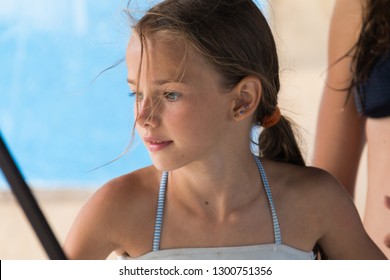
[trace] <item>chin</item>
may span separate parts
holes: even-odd
[[[167,159],[167,157],[165,157],[151,156],[152,162],[155,168],[160,171],[167,171],[167,172],[175,170],[181,167],[181,166],[177,160],[176,161],[172,159]]]

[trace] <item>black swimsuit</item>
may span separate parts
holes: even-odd
[[[358,110],[361,113],[368,117],[375,118],[380,118],[390,116],[390,52],[387,52],[375,63],[373,68],[367,79],[364,83],[359,86],[359,90],[355,92],[355,98]]]

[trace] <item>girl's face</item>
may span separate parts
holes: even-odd
[[[155,36],[147,39],[147,43],[144,47],[140,76],[138,81],[141,51],[141,44],[138,35],[133,35],[128,45],[126,56],[126,61],[128,69],[128,81],[132,92],[137,91],[135,104],[136,126],[138,132],[151,155],[154,165],[160,170],[170,171],[192,163],[216,159],[215,154],[221,151],[229,152],[229,141],[227,141],[233,117],[233,95],[221,87],[221,78],[218,74],[203,58],[196,56],[188,50],[187,56],[184,46],[175,40],[168,41]]]

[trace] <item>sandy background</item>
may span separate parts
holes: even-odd
[[[325,77],[328,27],[334,0],[272,0],[270,14],[272,20],[271,24],[279,47],[279,53],[281,64],[282,91],[280,95],[280,106],[283,113],[292,117],[298,124],[305,142],[304,149],[307,161],[310,165],[312,154],[317,114],[320,98]],[[0,259],[47,259],[46,255],[21,209],[10,192],[4,190],[0,195]],[[43,190],[35,189],[34,192],[42,208],[44,213],[58,238],[61,244],[65,239],[66,235],[78,211],[94,191],[93,189],[75,189]],[[362,165],[360,169],[356,202],[361,215],[363,215],[365,198],[366,166]]]

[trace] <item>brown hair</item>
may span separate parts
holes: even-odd
[[[361,31],[358,40],[351,50],[346,55],[353,53],[352,62],[353,79],[348,89],[350,93],[355,88],[360,89],[357,86],[365,82],[370,74],[375,64],[381,57],[384,54],[390,50],[390,0],[367,0],[367,4],[364,8]]]
[[[141,43],[145,41],[144,37],[158,32],[162,32],[182,38],[193,49],[208,60],[223,77],[223,85],[227,88],[232,88],[246,76],[252,75],[260,79],[262,86],[262,97],[254,119],[254,125],[260,125],[263,121],[264,117],[272,115],[278,103],[278,93],[280,89],[278,58],[274,38],[267,22],[261,11],[252,0],[185,0],[181,1],[173,0],[165,0],[151,8],[133,27],[141,39]],[[271,127],[263,129],[258,141],[259,147],[259,155],[273,160],[287,162],[301,165],[305,164],[293,132],[291,122],[282,116],[278,123]]]

